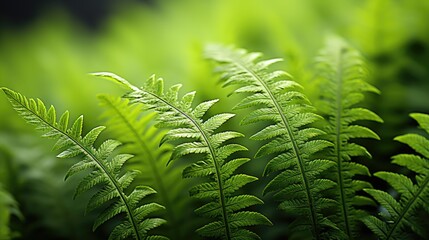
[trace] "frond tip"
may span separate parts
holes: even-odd
[[[405,144],[416,151],[417,154],[401,154],[394,156],[392,162],[406,168],[415,174],[415,181],[408,177],[402,174],[387,172],[378,172],[373,175],[387,182],[400,195],[399,199],[396,199],[391,195],[383,191],[372,189],[364,189],[369,194],[388,211],[380,218],[372,216],[362,220],[379,238],[384,240],[393,239],[416,239],[408,233],[410,233],[409,229],[422,237],[427,237],[422,229],[415,227],[419,225],[416,216],[418,211],[422,209],[429,213],[428,203],[429,195],[429,138],[425,136],[413,133],[396,137],[395,140]],[[410,116],[417,121],[421,128],[427,133],[429,133],[429,114],[413,113]]]
[[[7,88],[2,88],[13,107],[26,121],[36,126],[38,130],[44,132],[43,137],[57,139],[54,149],[59,150],[58,158],[68,158],[80,156],[81,160],[72,166],[66,174],[66,178],[83,171],[90,171],[88,175],[81,180],[76,189],[75,197],[99,185],[100,189],[90,198],[87,209],[91,210],[111,204],[99,214],[94,224],[94,230],[102,224],[123,212],[127,216],[122,222],[114,228],[109,238],[113,240],[134,238],[140,240],[150,237],[148,231],[166,222],[162,219],[149,217],[153,212],[163,210],[163,206],[156,204],[141,205],[141,201],[148,195],[156,193],[152,188],[142,186],[133,189],[129,195],[124,192],[130,185],[139,172],[135,171],[127,171],[123,174],[122,165],[133,156],[124,153],[112,157],[112,153],[121,143],[114,140],[105,140],[97,149],[93,144],[104,129],[103,125],[90,130],[84,137],[82,134],[83,116],[78,117],[69,128],[69,112],[63,113],[57,122],[55,107],[51,106],[48,110],[40,99],[28,99],[24,96]]]

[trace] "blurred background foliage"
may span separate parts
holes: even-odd
[[[199,100],[222,98],[214,112],[229,112],[237,98],[225,98],[231,89],[222,89],[218,84],[211,65],[201,57],[204,45],[208,43],[230,44],[264,53],[266,58],[280,57],[286,60],[276,66],[290,72],[305,88],[306,94],[313,100],[319,90],[315,82],[314,59],[328,35],[335,34],[342,37],[360,50],[368,62],[371,82],[381,90],[381,96],[369,96],[366,104],[383,118],[385,123],[371,126],[382,138],[380,142],[368,141],[366,145],[374,158],[365,162],[373,171],[392,168],[388,163],[391,156],[405,150],[392,141],[393,137],[406,132],[414,123],[407,118],[410,112],[429,112],[429,0],[326,0],[322,1],[312,0],[241,0],[121,1],[117,0],[103,1],[2,1],[0,20],[0,85],[19,91],[28,97],[38,97],[62,110],[69,109],[74,116],[85,115],[87,128],[102,124],[104,120],[99,117],[102,112],[96,95],[102,93],[118,95],[124,93],[111,83],[89,76],[89,72],[110,71],[122,76],[137,85],[154,73],[164,78],[168,84],[183,83],[185,91],[196,90]],[[22,239],[105,239],[108,226],[92,234],[91,227],[93,218],[91,214],[84,216],[85,198],[72,199],[74,186],[73,181],[64,184],[63,177],[71,162],[57,160],[49,151],[51,142],[39,140],[37,134],[16,115],[5,98],[0,98],[0,185],[0,239],[7,239],[18,232]],[[283,235],[284,227],[274,207],[269,207],[272,200],[268,197],[262,198],[268,203],[260,209],[277,224],[268,231],[265,227],[260,233],[264,239],[275,239]],[[260,177],[265,163],[262,159],[254,159],[245,171]],[[246,190],[260,197],[263,184],[255,183]],[[257,147],[255,142],[247,142],[252,155]],[[232,121],[229,127],[238,129],[237,121]],[[250,128],[239,128],[247,134],[254,131]]]

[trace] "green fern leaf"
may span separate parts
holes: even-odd
[[[365,81],[365,70],[364,63],[358,52],[350,47],[340,39],[336,38],[330,38],[321,53],[317,58],[318,68],[321,78],[321,99],[318,103],[317,107],[326,118],[326,122],[324,130],[327,134],[327,139],[334,144],[334,147],[329,149],[327,155],[329,160],[335,163],[335,180],[338,184],[336,191],[336,199],[338,203],[337,209],[341,210],[336,214],[335,221],[349,238],[357,238],[359,234],[358,229],[359,220],[365,212],[358,210],[354,204],[354,199],[356,192],[361,190],[365,187],[371,187],[368,183],[358,184],[353,180],[356,174],[365,175],[369,175],[369,171],[365,166],[353,163],[351,159],[356,156],[369,156],[365,148],[349,141],[358,138],[366,138],[379,139],[378,135],[368,128],[356,124],[355,122],[365,120],[380,122],[383,120],[370,110],[355,106],[363,100],[365,92],[373,92],[378,93],[378,90]]]
[[[265,175],[272,174],[277,174],[264,189],[264,193],[273,192],[275,197],[282,203],[278,206],[288,214],[292,214],[297,218],[292,225],[292,229],[310,231],[313,238],[320,239],[323,231],[336,232],[336,227],[332,224],[323,224],[328,222],[320,210],[329,205],[318,205],[324,190],[332,187],[335,183],[327,179],[320,179],[320,173],[332,166],[331,162],[324,160],[323,164],[326,168],[313,169],[311,164],[316,164],[318,160],[313,158],[314,153],[321,151],[331,145],[328,141],[314,139],[325,132],[308,126],[321,118],[315,114],[306,97],[300,92],[302,87],[292,79],[290,75],[283,71],[277,71],[271,72],[267,70],[270,65],[281,60],[277,59],[258,61],[262,54],[256,53],[249,53],[243,49],[236,49],[215,45],[207,47],[206,56],[218,63],[216,70],[222,74],[223,86],[237,85],[235,93],[249,93],[234,109],[257,107],[242,120],[242,124],[271,121],[271,124],[254,134],[250,139],[259,140],[269,140],[258,151],[255,157],[268,157],[269,161],[264,172]],[[323,184],[317,187],[318,180],[324,180]]]
[[[371,216],[362,220],[380,239],[415,239],[415,236],[410,236],[410,229],[423,238],[428,237],[421,231],[415,227],[419,225],[415,216],[420,209],[429,212],[428,202],[429,196],[429,155],[426,154],[429,152],[429,142],[428,138],[417,134],[405,134],[394,139],[409,146],[421,155],[411,154],[401,154],[394,156],[392,162],[406,168],[415,173],[415,181],[405,175],[387,172],[377,172],[374,175],[389,183],[400,196],[398,200],[391,195],[383,191],[372,189],[363,189],[369,194],[386,209],[387,214],[383,214],[383,217],[379,218]],[[418,113],[409,115],[417,121],[422,129],[429,133],[429,115]]]
[[[202,118],[206,113],[218,100],[206,101],[199,104],[191,109],[194,93],[185,94],[181,99],[177,96],[181,85],[174,85],[165,92],[163,80],[152,76],[140,90],[133,87],[126,97],[137,103],[142,103],[157,112],[160,127],[175,128],[167,134],[167,140],[180,140],[173,150],[170,161],[176,160],[186,155],[197,154],[201,156],[202,160],[192,164],[183,171],[183,177],[199,177],[204,176],[209,177],[211,181],[198,184],[190,189],[190,195],[198,199],[209,201],[202,209],[209,209],[210,214],[200,208],[195,211],[206,217],[214,217],[214,221],[198,229],[197,232],[204,237],[215,237],[225,239],[235,239],[242,231],[244,227],[255,225],[271,225],[270,221],[260,213],[243,211],[243,208],[262,203],[262,201],[249,200],[246,204],[240,203],[234,204],[234,192],[246,184],[256,180],[256,178],[243,174],[233,174],[234,170],[248,160],[234,159],[227,161],[228,156],[237,151],[246,150],[242,146],[235,144],[228,144],[224,142],[243,136],[239,133],[233,132],[215,132],[221,125],[233,116],[233,114],[222,114],[216,115],[204,121]],[[247,230],[248,235],[258,236]]]
[[[60,158],[68,158],[78,156],[82,156],[82,160],[71,167],[66,177],[68,177],[84,170],[92,170],[79,184],[76,190],[75,196],[94,188],[97,184],[101,186],[100,190],[91,198],[88,208],[90,210],[104,206],[108,201],[111,205],[101,212],[94,224],[94,230],[99,226],[113,217],[121,213],[125,213],[127,217],[112,232],[109,239],[145,239],[148,235],[147,231],[161,224],[165,223],[165,220],[153,218],[147,218],[147,215],[139,217],[140,212],[138,202],[133,200],[132,196],[140,192],[138,188],[131,191],[130,195],[126,195],[125,191],[137,175],[137,171],[129,171],[121,173],[122,165],[132,156],[124,155],[112,156],[112,152],[120,145],[120,142],[111,140],[104,141],[99,148],[95,148],[93,144],[105,127],[98,127],[93,129],[82,138],[83,117],[81,116],[74,122],[71,127],[68,126],[69,118],[68,112],[64,113],[58,122],[56,120],[54,107],[52,105],[47,111],[45,106],[41,100],[28,99],[22,95],[7,88],[2,88],[8,99],[11,103],[14,109],[28,122],[35,125],[37,129],[45,132],[46,137],[56,138],[57,142],[54,147],[62,152],[57,156]],[[149,226],[142,225],[146,221],[156,221],[156,223]],[[164,207],[150,206],[151,211],[155,211]],[[120,234],[117,233],[119,227],[121,230]],[[144,195],[140,194],[139,201]],[[150,189],[150,193],[156,192]]]

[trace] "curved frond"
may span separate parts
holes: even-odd
[[[146,239],[148,235],[147,231],[164,223],[165,220],[147,217],[147,213],[163,209],[161,205],[151,205],[145,209],[140,206],[140,202],[145,196],[156,193],[153,189],[146,187],[139,187],[132,190],[129,195],[125,192],[139,172],[135,171],[121,171],[124,163],[133,156],[126,154],[112,156],[112,152],[122,143],[114,140],[105,140],[98,148],[94,147],[94,143],[105,127],[100,126],[91,130],[86,134],[82,136],[83,116],[78,117],[69,127],[69,112],[64,112],[58,120],[55,109],[52,105],[48,110],[40,99],[28,99],[24,96],[7,88],[2,88],[13,107],[26,121],[36,126],[38,130],[42,131],[44,137],[56,139],[55,149],[61,151],[56,157],[67,158],[81,156],[82,160],[73,165],[66,175],[66,179],[82,171],[89,171],[88,175],[82,179],[77,188],[75,194],[77,196],[100,185],[98,192],[93,195],[88,204],[88,210],[109,205],[99,215],[94,224],[94,230],[105,222],[120,214],[125,214],[126,218],[112,232],[109,239]],[[153,221],[151,225],[144,225],[148,221]],[[116,232],[120,228],[120,235]]]
[[[257,212],[243,211],[247,207],[262,203],[262,201],[253,196],[234,194],[238,189],[247,184],[258,179],[244,174],[233,174],[237,168],[248,161],[248,159],[228,159],[234,152],[246,150],[243,146],[228,142],[243,135],[236,132],[218,132],[217,129],[225,122],[233,116],[233,114],[221,114],[215,115],[206,120],[202,118],[218,100],[205,101],[192,108],[195,92],[188,93],[179,99],[180,85],[175,85],[165,91],[163,80],[152,76],[140,90],[134,90],[125,96],[134,102],[142,103],[157,112],[160,126],[173,129],[166,134],[165,141],[172,141],[176,143],[170,161],[176,160],[184,156],[193,155],[199,156],[198,161],[186,167],[183,172],[183,177],[208,177],[210,181],[198,184],[190,189],[190,195],[198,199],[205,200],[207,203],[195,211],[202,216],[215,220],[196,230],[202,237],[212,237],[224,239],[237,239],[246,236],[247,238],[258,239],[258,235],[244,228],[255,225],[270,225],[271,223],[266,217]]]
[[[309,126],[309,125],[322,118],[314,113],[308,100],[301,91],[301,86],[293,80],[289,74],[283,71],[267,71],[268,67],[282,59],[274,59],[259,61],[261,54],[257,53],[249,53],[243,49],[236,49],[215,45],[207,47],[206,56],[218,63],[216,70],[221,73],[223,86],[236,85],[235,93],[249,93],[234,109],[240,109],[253,107],[257,108],[246,116],[241,123],[245,124],[268,121],[272,123],[255,134],[250,138],[257,140],[269,140],[257,152],[256,157],[267,157],[269,160],[264,172],[265,176],[271,173],[274,177],[265,188],[264,193],[273,192],[275,197],[281,202],[279,206],[286,213],[292,215],[296,218],[293,228],[310,232],[315,239],[319,239],[323,236],[322,232],[336,231],[336,226],[321,214],[323,209],[332,205],[332,200],[323,198],[323,192],[335,186],[334,182],[320,177],[322,172],[334,164],[324,159],[314,159],[314,154],[330,146],[330,142],[316,138],[325,132]]]
[[[364,120],[371,121],[382,122],[382,119],[370,110],[357,106],[364,98],[365,92],[371,92],[378,93],[378,90],[365,81],[365,76],[366,70],[362,58],[358,52],[353,49],[340,39],[336,38],[329,38],[325,47],[317,58],[318,70],[321,78],[320,99],[317,106],[321,113],[326,119],[324,130],[327,134],[327,139],[333,143],[333,148],[329,148],[327,152],[328,159],[335,163],[335,181],[337,182],[336,195],[338,213],[334,220],[350,239],[358,236],[357,225],[362,217],[363,212],[356,208],[356,205],[362,205],[363,202],[370,203],[367,198],[360,196],[356,196],[356,192],[372,186],[368,183],[360,180],[360,184],[356,184],[355,175],[369,175],[369,170],[363,165],[353,162],[352,158],[356,156],[371,156],[364,147],[352,142],[355,138],[366,138],[379,139],[378,135],[368,128],[357,124],[356,122]]]
[[[418,222],[416,216],[419,210],[423,210],[429,213],[428,201],[429,197],[429,137],[413,133],[396,137],[395,140],[405,144],[416,151],[416,154],[401,154],[394,156],[392,162],[406,168],[415,174],[415,180],[401,174],[386,172],[377,172],[374,175],[390,184],[400,197],[396,199],[390,194],[380,190],[370,189],[363,189],[369,194],[388,212],[379,218],[371,216],[362,220],[380,239],[415,239],[409,233],[410,229],[423,239],[428,236],[421,230],[416,227],[422,224]],[[419,113],[415,113],[410,116],[415,119],[423,130],[429,133],[429,115]]]

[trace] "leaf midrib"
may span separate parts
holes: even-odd
[[[342,215],[345,226],[346,234],[350,239],[350,228],[348,208],[346,198],[344,182],[343,175],[341,152],[341,131],[342,103],[343,82],[342,79],[343,72],[342,65],[342,55],[340,51],[338,58],[336,80],[337,84],[336,99],[336,103],[337,107],[336,112],[336,135],[335,137],[336,141],[335,145],[336,149],[337,169],[338,178],[338,182],[342,212]]]

